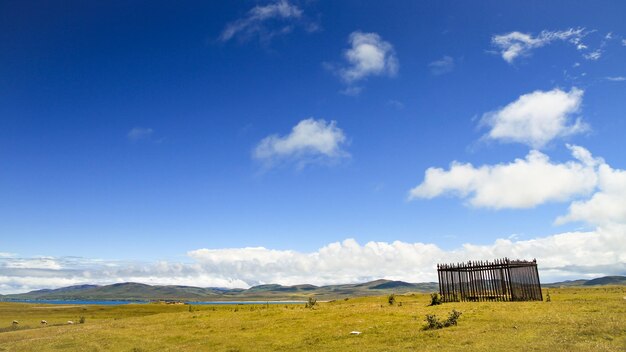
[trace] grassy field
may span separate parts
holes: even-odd
[[[154,304],[117,306],[51,306],[34,304],[0,303],[0,351],[462,351],[626,351],[626,286],[550,289],[551,302],[507,302],[451,303],[429,307],[430,297],[425,294],[396,295],[396,305],[389,305],[386,297],[353,298],[316,304],[313,310],[300,305],[263,305],[191,306]],[[423,330],[426,314],[435,314],[444,319],[453,308],[462,312],[458,325],[437,330]],[[77,322],[82,315],[86,319],[84,324],[67,324],[68,319]],[[12,320],[20,321],[17,329],[12,327]],[[47,326],[40,326],[41,319],[49,321]],[[361,335],[350,335],[352,330],[361,331]]]

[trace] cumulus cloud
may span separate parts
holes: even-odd
[[[376,33],[364,33],[359,31],[355,31],[349,35],[349,42],[352,46],[344,54],[346,60],[350,64],[341,71],[342,78],[347,82],[352,82],[360,80],[373,75],[380,75],[395,76],[398,70],[398,63],[393,46],[389,42],[385,41]]]
[[[432,62],[428,65],[432,74],[435,75],[440,75],[451,72],[454,69],[455,63],[453,58],[449,56],[445,56],[439,60],[437,60]]]
[[[608,164],[603,164],[599,167],[598,174],[598,190],[590,199],[577,201],[573,202],[569,207],[569,211],[567,215],[557,218],[556,223],[560,224],[573,221],[582,221],[588,223],[600,225],[605,225],[615,223],[626,224],[626,170],[618,170],[611,168]]]
[[[338,70],[339,75],[346,83],[350,84],[364,79],[370,76],[396,76],[398,69],[398,61],[393,47],[389,42],[385,41],[376,33],[367,33],[356,31],[349,35],[349,42],[351,47],[344,52],[344,57],[348,64]]]
[[[588,127],[580,118],[574,119],[574,115],[579,112],[583,97],[584,91],[574,87],[568,93],[557,88],[549,91],[537,91],[520,96],[517,100],[498,110],[485,114],[482,118],[481,123],[490,127],[490,131],[486,134],[484,138],[508,142],[524,143],[534,148],[541,148],[554,139],[587,131]]]
[[[516,31],[499,35],[492,36],[492,45],[498,49],[503,59],[509,63],[513,63],[519,56],[528,56],[533,49],[542,47],[556,41],[564,41],[575,45],[578,50],[583,50],[588,48],[582,41],[586,34],[583,28],[571,28],[563,31],[550,31],[544,30],[537,36]]]
[[[0,258],[0,293],[12,293],[44,288],[51,288],[85,283],[106,284],[131,281],[152,284],[171,284],[207,287],[237,287],[246,288],[254,285],[272,283],[287,285],[307,283],[318,285],[362,282],[382,278],[415,282],[437,281],[436,264],[443,262],[458,262],[470,260],[483,260],[505,257],[525,259],[537,258],[542,281],[547,282],[562,279],[621,274],[626,270],[626,225],[612,224],[587,232],[571,232],[525,240],[499,239],[488,245],[467,244],[451,250],[445,250],[434,244],[415,242],[369,242],[361,245],[354,239],[331,243],[311,252],[266,249],[262,247],[221,249],[199,249],[188,252],[191,263],[158,262],[154,263],[111,262],[78,258],[52,258],[59,262],[60,268],[52,269],[30,268],[10,268],[7,264],[8,258]],[[25,263],[37,258],[26,258]]]
[[[322,158],[327,160],[340,158],[349,155],[343,149],[347,139],[343,131],[337,126],[336,121],[327,122],[322,119],[318,120],[311,118],[300,121],[296,126],[294,126],[289,134],[284,136],[275,135],[271,135],[262,139],[253,151],[253,157],[258,160],[271,163],[282,160],[295,160],[306,163],[319,160]]]
[[[286,0],[281,0],[265,5],[259,5],[249,10],[246,16],[228,24],[222,32],[219,38],[221,41],[225,42],[237,37],[245,40],[257,35],[261,41],[269,41],[275,36],[285,34],[291,32],[296,25],[303,25],[307,31],[313,31],[318,27],[313,23],[309,23],[303,19],[303,10]]]
[[[133,127],[127,134],[127,138],[132,141],[138,141],[144,139],[150,138],[154,132],[152,128],[137,127]]]
[[[576,146],[568,146],[575,160],[562,163],[552,163],[547,155],[535,150],[530,151],[525,159],[518,159],[508,164],[484,165],[477,168],[468,163],[453,162],[448,170],[437,168],[426,169],[424,182],[409,191],[409,199],[429,199],[446,194],[450,194],[467,199],[471,206],[499,209],[506,208],[530,208],[547,202],[566,201],[578,196],[590,194],[596,187],[598,180],[596,172],[597,167],[602,161],[593,157],[586,149]]]

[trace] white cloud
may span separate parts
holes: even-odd
[[[491,127],[485,138],[498,140],[506,142],[514,142],[523,143],[535,148],[541,148],[553,139],[583,132],[589,127],[579,118],[572,122],[573,115],[577,113],[582,102],[583,90],[574,87],[568,93],[557,88],[550,91],[537,91],[520,96],[517,100],[499,110],[485,114],[482,119],[481,123]]]
[[[376,33],[365,33],[358,31],[354,31],[349,37],[350,48],[345,51],[344,56],[349,64],[339,70],[339,74],[344,81],[349,84],[362,80],[370,76],[395,76],[398,70],[398,61],[393,47],[389,42],[385,41]]]
[[[6,268],[21,269],[19,268],[28,269],[45,269],[58,270],[63,268],[61,263],[60,263],[52,257],[40,257],[36,258],[28,259],[19,258],[15,258],[6,262],[5,265]]]
[[[594,159],[586,149],[576,146],[568,146],[575,159],[564,163],[552,163],[547,155],[535,150],[530,151],[525,159],[519,159],[507,164],[486,165],[475,167],[468,163],[453,162],[448,170],[437,168],[426,169],[424,181],[409,192],[409,199],[429,199],[446,194],[451,194],[467,199],[471,206],[499,209],[506,208],[530,208],[548,202],[567,201],[579,196],[590,194],[596,187],[598,180],[596,169],[602,159]]]
[[[610,77],[606,77],[606,80],[617,82],[626,81],[626,77],[622,76],[608,76]]]
[[[556,223],[560,224],[573,221],[582,221],[593,224],[604,225],[615,223],[626,224],[626,170],[615,170],[606,164],[602,164],[599,168],[598,175],[598,192],[594,193],[590,199],[573,202],[569,207],[569,211],[567,215],[557,218]]]
[[[494,35],[492,38],[492,44],[499,49],[503,59],[509,63],[513,63],[515,59],[521,56],[528,56],[533,49],[539,48],[549,44],[555,41],[565,41],[576,46],[578,50],[583,50],[588,47],[581,42],[585,35],[583,28],[574,29],[574,27],[563,31],[550,31],[544,30],[538,36],[534,37],[531,34],[523,33],[516,31],[500,35]]]
[[[439,60],[434,61],[429,64],[430,71],[434,75],[440,75],[451,72],[455,68],[455,63],[453,58],[449,56],[445,56]]]
[[[317,160],[321,157],[327,159],[335,159],[341,157],[347,156],[347,154],[342,148],[347,139],[343,131],[336,126],[336,122],[332,121],[328,123],[322,119],[316,120],[311,118],[300,121],[297,125],[293,127],[291,133],[285,136],[271,135],[261,140],[252,153],[255,159],[272,163],[278,160],[295,159],[299,162],[305,163]]]
[[[79,258],[54,258],[59,262],[63,262],[63,269],[7,268],[6,259],[0,257],[0,293],[24,292],[30,290],[81,284],[107,284],[132,281],[153,284],[171,284],[207,287],[247,287],[260,284],[275,283],[286,285],[308,283],[318,285],[362,282],[382,278],[412,282],[437,281],[436,264],[444,262],[460,262],[470,260],[490,260],[503,257],[526,259],[537,258],[542,282],[549,282],[554,280],[622,274],[626,268],[626,225],[611,224],[588,232],[571,232],[525,240],[499,239],[488,245],[467,244],[452,250],[445,250],[434,244],[423,243],[391,242],[369,242],[363,245],[352,239],[328,244],[312,252],[301,252],[290,250],[276,250],[263,248],[199,249],[188,252],[193,263],[160,262],[150,263],[104,261]],[[25,262],[37,258],[26,258]]]
[[[228,41],[237,36],[243,39],[247,39],[254,36],[258,36],[263,41],[268,41],[274,36],[288,33],[293,30],[294,25],[299,24],[303,17],[303,12],[300,8],[286,0],[280,0],[263,6],[259,5],[249,10],[246,16],[228,24],[222,32],[219,39],[224,42]],[[316,25],[312,24],[306,24],[307,30],[311,31],[315,30]]]
[[[149,128],[137,127],[133,127],[127,134],[128,139],[132,141],[137,141],[148,138],[154,133],[153,129]]]
[[[363,91],[363,87],[361,86],[349,86],[344,89],[340,90],[340,93],[344,95],[351,96],[357,96]]]
[[[622,45],[625,46],[626,46],[626,39],[622,39]]]
[[[596,61],[601,58],[602,53],[601,50],[596,50],[590,53],[583,54],[583,57],[588,60],[595,61]]]
[[[392,100],[388,100],[387,104],[397,110],[402,110],[405,108],[405,104],[402,102],[398,100],[390,99]]]

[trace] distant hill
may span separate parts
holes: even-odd
[[[589,280],[584,283],[585,286],[606,285],[626,285],[626,276],[607,276],[605,277],[597,278]]]
[[[612,285],[626,285],[626,276],[606,276],[602,277],[588,280],[583,279],[577,280],[571,280],[560,282],[550,283],[546,284],[542,284],[542,287],[561,287],[584,286]]]
[[[282,300],[305,300],[312,295],[321,300],[329,300],[350,297],[380,295],[395,293],[400,294],[412,292],[438,292],[438,284],[434,282],[424,283],[410,283],[401,281],[381,280],[383,279],[364,283],[320,286],[304,284],[289,286],[285,286],[277,284],[268,284],[255,286],[248,289],[209,288],[170,285],[162,286],[128,282],[102,286],[94,285],[79,285],[53,289],[43,289],[20,294],[13,294],[0,296],[0,300],[18,300],[22,299],[39,300],[135,300],[139,301],[158,300],[203,301]],[[589,280],[577,280],[543,284],[545,288],[557,287],[611,285],[626,285],[626,276],[608,276]]]
[[[260,285],[245,289],[206,288],[187,286],[162,286],[128,282],[102,286],[94,285],[84,285],[72,286],[56,289],[43,289],[20,294],[14,294],[1,296],[1,300],[17,300],[21,299],[38,300],[135,300],[139,301],[152,300],[218,301],[261,300],[305,300],[311,296],[325,300],[359,296],[382,295],[390,293],[425,292],[433,292],[438,290],[438,283],[410,283],[399,281],[377,280],[371,282],[356,284],[318,286],[304,284],[300,285],[286,286],[275,284]]]

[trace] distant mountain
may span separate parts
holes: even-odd
[[[414,287],[414,284],[409,283],[401,281],[389,281],[387,282],[381,283],[372,287],[369,288],[372,289],[389,289],[406,288],[406,287],[410,288]]]
[[[158,300],[203,301],[282,300],[305,300],[312,295],[321,300],[329,300],[350,297],[381,295],[393,293],[399,294],[413,292],[438,292],[438,284],[434,282],[424,283],[410,283],[401,281],[381,280],[383,279],[364,283],[320,286],[304,284],[289,286],[285,286],[277,284],[268,284],[255,286],[248,289],[209,288],[170,285],[166,286],[152,285],[128,282],[102,286],[94,285],[80,285],[65,287],[57,289],[46,289],[33,291],[26,293],[0,296],[0,300],[17,300],[21,299],[42,300],[133,300],[141,301]],[[545,288],[558,287],[607,285],[626,285],[626,276],[609,276],[588,280],[579,280],[542,284]]]
[[[607,276],[605,277],[597,278],[589,280],[583,284],[586,286],[603,285],[626,285],[626,276]]]
[[[138,283],[119,283],[105,286],[89,285],[72,286],[56,289],[48,289],[33,291],[22,294],[5,295],[3,299],[63,300],[151,300],[155,299],[172,300],[197,300],[219,295],[219,291],[208,288],[204,288],[183,286],[154,286]]]
[[[410,283],[399,281],[378,280],[370,282],[357,284],[318,286],[304,284],[300,285],[286,286],[275,284],[260,285],[245,289],[206,288],[187,286],[155,286],[132,282],[115,284],[103,286],[91,285],[83,285],[73,286],[56,289],[45,289],[19,294],[14,294],[2,296],[1,300],[17,300],[21,299],[42,300],[133,300],[141,301],[150,300],[219,301],[260,300],[305,300],[311,296],[324,300],[358,296],[381,295],[391,293],[424,292],[431,292],[439,290],[437,283]]]
[[[560,282],[550,283],[546,284],[542,284],[542,287],[548,287],[546,288],[555,287],[562,287],[585,286],[612,285],[626,285],[626,276],[607,276],[588,280],[583,279],[577,280],[571,280]]]

